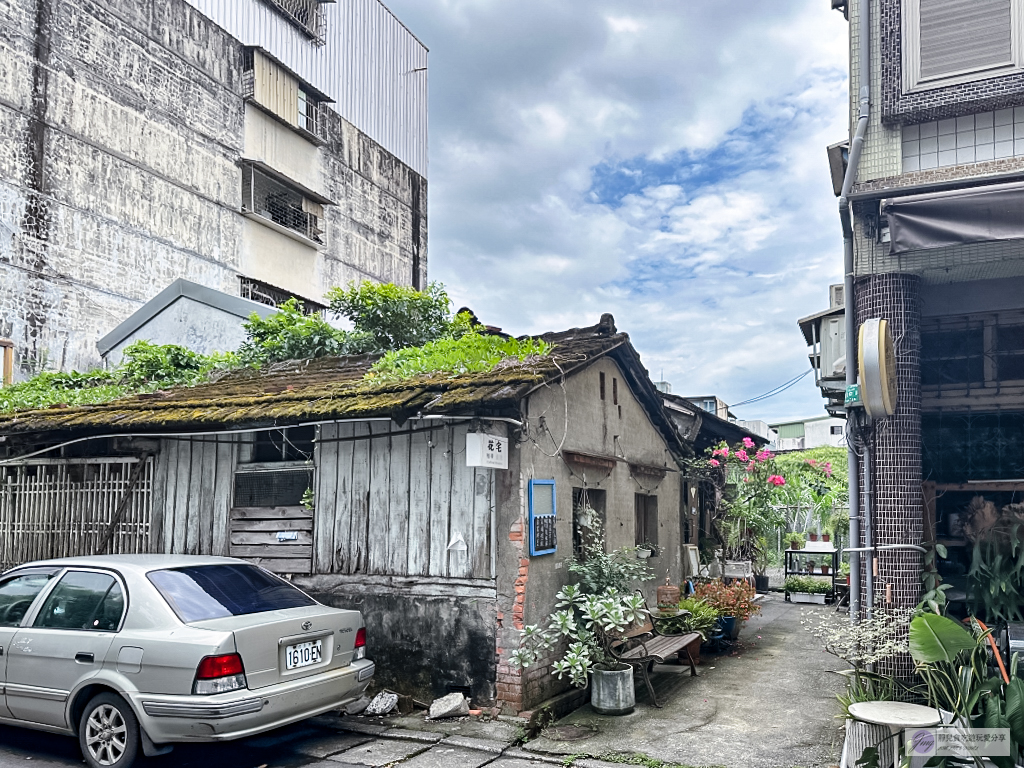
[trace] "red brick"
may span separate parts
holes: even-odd
[[[509,533],[509,541],[523,541],[523,534],[521,531],[515,532],[516,531]]]

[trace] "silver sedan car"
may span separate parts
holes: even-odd
[[[375,670],[367,658],[365,629],[360,613],[323,606],[283,579],[244,561],[229,558],[153,555],[68,558],[30,563],[4,573],[0,584],[0,722],[77,736],[87,765],[128,768],[141,750],[148,756],[166,753],[174,742],[204,742],[237,739],[272,729],[339,707],[363,694]]]

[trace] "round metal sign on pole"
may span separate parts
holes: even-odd
[[[867,415],[872,419],[879,419],[894,414],[897,400],[897,385],[895,355],[892,337],[886,319],[873,318],[865,321],[859,331],[858,347],[860,390],[862,401]]]

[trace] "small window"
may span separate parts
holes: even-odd
[[[716,401],[713,399],[705,399],[703,402],[702,407],[704,410],[710,412],[714,414],[717,410],[716,405]]]
[[[279,307],[287,301],[293,298],[300,302],[303,315],[323,314],[328,309],[325,305],[297,295],[293,293],[254,279],[242,276],[240,280],[240,293],[241,297],[272,307]]]
[[[530,555],[541,555],[554,553],[557,549],[556,520],[555,480],[530,480],[529,485],[529,514]]]
[[[298,101],[297,108],[297,124],[299,129],[321,140],[326,140],[326,127],[324,123],[324,102],[308,91],[300,87],[297,92]]]
[[[830,426],[830,431],[831,435],[843,435],[843,425]]]
[[[259,463],[299,461],[308,461],[312,459],[316,434],[316,429],[313,425],[304,427],[293,427],[256,433],[253,451],[253,461]]]
[[[249,565],[207,565],[154,571],[148,574],[149,579],[181,621],[186,623],[300,607],[314,606],[317,602],[287,582],[255,566]]]
[[[14,627],[19,626],[35,599],[51,579],[61,569],[37,570],[17,573],[4,581],[0,586],[0,627]]]
[[[1002,381],[1015,381],[1024,380],[1024,325],[1002,325],[996,327],[996,360],[997,380]]]
[[[635,544],[639,546],[645,544],[650,545],[656,549],[658,545],[658,500],[656,495],[635,494]]]
[[[617,378],[613,377],[612,382],[612,398],[613,404],[618,404],[618,395]]]
[[[40,628],[70,629],[100,631],[117,631],[124,609],[124,594],[118,581],[110,574],[82,571],[68,571],[47,599],[35,621],[34,626]]]
[[[597,545],[604,541],[603,537],[606,521],[606,492],[602,490],[585,488],[573,488],[573,550],[575,554],[582,554],[585,548],[591,550]]]
[[[606,387],[605,372],[599,372],[599,382],[600,398],[603,402],[606,398]]]

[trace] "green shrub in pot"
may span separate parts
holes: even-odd
[[[682,614],[671,616],[655,616],[654,622],[659,632],[665,635],[680,635],[697,632],[706,640],[716,632],[720,612],[705,601],[690,597],[679,601],[678,608],[682,611],[689,611],[689,615]]]
[[[794,593],[825,594],[831,591],[831,585],[826,581],[808,576],[798,576],[794,575],[787,578],[784,584],[784,588],[787,592]]]

